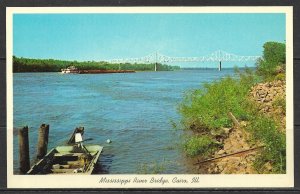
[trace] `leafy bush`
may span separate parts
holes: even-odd
[[[257,73],[265,78],[265,79],[270,80],[274,79],[277,73],[277,66],[281,66],[283,70],[285,70],[286,56],[286,47],[284,43],[272,42],[266,42],[263,47],[264,49],[263,54],[263,58],[258,60],[256,66],[257,64]]]
[[[280,73],[275,76],[275,80],[282,80],[282,81],[286,80],[286,77],[284,73]]]
[[[246,69],[244,73],[238,71],[236,72],[240,75],[240,79],[230,77],[226,77],[220,80],[209,83],[204,84],[203,88],[195,90],[189,93],[179,107],[179,110],[183,117],[183,123],[186,128],[191,128],[195,131],[199,132],[208,131],[222,127],[232,127],[232,122],[227,115],[229,111],[233,113],[238,119],[240,118],[247,119],[249,116],[248,112],[244,108],[247,102],[246,98],[250,88],[256,81],[256,79],[251,70]]]
[[[280,107],[281,107],[281,108],[283,112],[283,114],[286,114],[286,100],[284,96],[280,96],[276,97],[273,103],[273,105],[277,107],[277,108]]]
[[[250,125],[247,126],[247,130],[252,133],[253,139],[261,141],[265,146],[263,153],[256,159],[255,164],[256,169],[260,172],[264,172],[264,164],[269,161],[273,167],[271,172],[276,173],[284,173],[286,169],[286,143],[285,134],[279,131],[275,121],[270,118],[264,116],[258,115],[253,118],[253,120]]]
[[[198,136],[190,138],[185,144],[184,148],[188,156],[195,156],[201,154],[201,156],[207,156],[217,150],[217,149],[219,145],[215,140],[210,137],[206,135],[202,135],[204,136]]]

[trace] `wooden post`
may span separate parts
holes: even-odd
[[[29,148],[28,128],[28,126],[26,126],[18,130],[19,142],[19,154],[20,168],[20,172],[23,174],[25,174],[30,168]]]
[[[242,133],[242,135],[246,138],[248,138],[248,136],[246,132],[235,117],[231,112],[228,112],[228,116],[234,123],[238,130],[239,129]]]
[[[219,65],[219,71],[223,70],[222,69],[222,64],[220,60]]]
[[[238,121],[235,117],[231,112],[228,112],[228,115],[229,117],[234,123],[239,129],[240,127],[240,125]]]
[[[42,124],[39,129],[38,143],[37,154],[37,159],[41,159],[46,155],[47,151],[48,142],[49,130],[49,125],[43,124]]]

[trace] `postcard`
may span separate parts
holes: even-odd
[[[293,6],[256,6],[236,7],[7,7],[6,17],[7,29],[7,164],[8,188],[230,188],[294,187],[293,134]]]

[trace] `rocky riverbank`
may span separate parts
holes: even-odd
[[[278,121],[280,122],[280,130],[285,132],[286,116],[285,112],[286,108],[285,100],[286,96],[286,82],[284,81],[279,80],[277,81],[262,83],[258,84],[252,87],[249,95],[250,99],[257,103],[259,108],[259,111],[271,117],[273,117]]]
[[[259,153],[261,144],[258,142],[249,141],[248,134],[244,134],[241,129],[245,128],[248,124],[252,124],[244,121],[240,121],[240,127],[228,128],[224,128],[224,132],[227,133],[226,138],[222,140],[223,145],[222,149],[218,150],[213,154],[212,158],[221,158],[206,165],[207,173],[214,174],[256,174],[257,172],[253,166],[255,158]],[[264,114],[274,118],[279,122],[279,130],[285,131],[285,107],[286,85],[285,81],[278,80],[272,82],[260,83],[252,87],[249,92],[249,96],[250,100],[257,104],[259,111]],[[272,171],[272,165],[268,162],[264,164],[264,172],[267,173]]]

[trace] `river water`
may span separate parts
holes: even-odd
[[[156,72],[143,72],[120,74],[71,74],[49,73],[13,73],[14,133],[14,172],[18,173],[19,164],[18,153],[18,141],[16,128],[28,125],[29,129],[30,151],[31,160],[35,157],[39,125],[43,123],[50,124],[49,144],[48,149],[65,143],[76,126],[85,126],[84,138],[93,138],[93,140],[85,143],[99,144],[105,147],[100,158],[100,166],[95,173],[126,174],[144,173],[146,169],[157,166],[162,173],[171,174],[191,173],[187,160],[181,148],[182,130],[174,130],[174,123],[179,123],[180,117],[176,108],[183,98],[185,91],[198,88],[205,82],[209,82],[233,73],[233,69],[225,69],[220,72],[216,70],[191,70]],[[110,144],[106,143],[107,139],[113,140]]]

